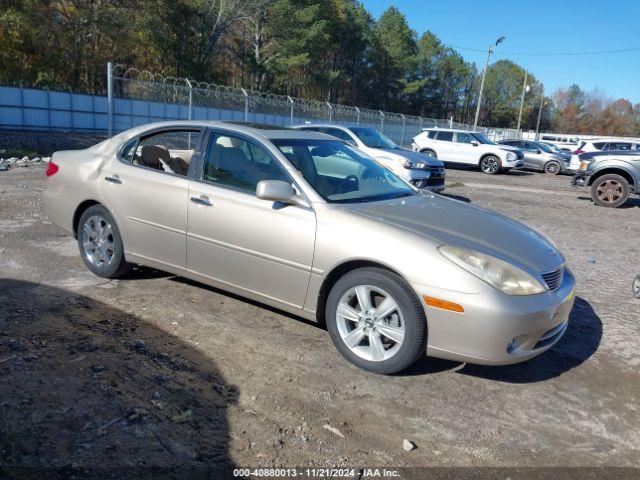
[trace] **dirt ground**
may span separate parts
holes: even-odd
[[[236,467],[415,467],[640,466],[640,357],[639,353],[640,301],[631,296],[631,281],[640,270],[640,200],[616,210],[595,207],[585,191],[570,188],[568,178],[518,172],[491,177],[470,171],[448,170],[448,194],[504,213],[547,233],[562,250],[577,278],[577,300],[566,335],[552,350],[524,364],[505,367],[483,367],[425,358],[409,371],[389,378],[368,373],[347,364],[335,351],[325,331],[314,324],[206,286],[148,269],[138,269],[124,279],[106,282],[85,270],[74,240],[44,217],[40,196],[45,182],[42,168],[0,171],[0,466],[6,475],[42,477],[42,471],[91,468],[122,478],[135,472],[164,472],[155,478],[192,471],[223,479]],[[403,451],[404,438],[416,443],[415,451]]]

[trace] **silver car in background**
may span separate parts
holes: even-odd
[[[100,277],[113,278],[123,275],[135,264],[152,267],[208,284],[326,325],[334,345],[346,359],[359,367],[384,374],[401,371],[425,355],[481,364],[500,365],[524,361],[552,347],[564,334],[574,300],[574,278],[561,254],[546,236],[502,215],[432,193],[419,191],[361,152],[325,134],[292,130],[264,130],[220,122],[186,121],[141,125],[85,150],[56,152],[48,166],[44,203],[49,220],[74,234],[85,266]]]
[[[524,154],[524,168],[543,172],[548,174],[555,175],[568,172],[569,161],[570,157],[553,151],[550,147],[543,143],[526,140],[514,139],[508,139],[497,142],[500,144],[507,145],[519,148]]]
[[[358,125],[349,126],[329,123],[320,123],[318,124],[305,124],[292,126],[292,128],[323,133],[340,139],[357,148],[388,168],[404,180],[421,189],[439,192],[443,191],[445,187],[445,170],[444,163],[438,159],[425,154],[401,147],[381,133],[370,127]]]

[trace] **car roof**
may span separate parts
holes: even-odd
[[[431,127],[427,127],[429,128],[424,128],[421,130],[426,131],[443,131],[454,132],[467,133],[480,134],[481,132],[473,130],[457,129],[447,128]]]
[[[168,121],[152,123],[136,126],[118,135],[128,138],[132,138],[149,130],[174,127],[217,128],[230,130],[266,140],[285,139],[331,140],[337,140],[333,137],[322,133],[275,126],[265,124],[224,122],[225,121],[189,120],[177,120],[173,121]]]
[[[348,130],[355,127],[368,128],[367,126],[357,125],[350,125],[330,123],[307,123],[303,124],[292,125],[291,128],[296,129],[308,128],[312,127],[329,128],[335,128],[343,130]]]

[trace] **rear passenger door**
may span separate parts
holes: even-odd
[[[281,204],[256,197],[256,185],[261,180],[278,180],[293,183],[276,158],[261,144],[247,136],[222,130],[213,130],[206,141],[207,146],[200,171],[195,172],[189,193],[187,240],[187,270],[219,285],[250,296],[278,301],[288,306],[302,308],[310,276],[314,249],[316,222],[315,214],[311,207]]]
[[[186,267],[186,245],[187,203],[189,182],[188,173],[192,159],[197,156],[203,128],[165,128],[148,132],[127,142],[110,162],[102,169],[99,181],[100,191],[107,206],[113,213],[123,237],[126,259],[134,263],[137,257],[142,263],[181,270]]]
[[[452,151],[453,132],[449,131],[437,131],[435,138],[432,142],[433,148],[435,151],[438,158],[443,161],[454,161],[451,159]]]

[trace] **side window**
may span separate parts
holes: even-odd
[[[335,128],[327,128],[326,131],[327,134],[335,137],[350,143],[351,144],[355,144],[354,140],[351,138],[349,134],[342,130]]]
[[[200,134],[200,130],[168,130],[141,137],[134,150],[132,145],[127,144],[122,151],[122,158],[136,165],[178,175],[186,176],[195,150],[196,143]]]
[[[136,148],[138,144],[139,138],[136,137],[125,144],[122,148],[120,154],[121,159],[122,159],[129,163],[133,163],[134,158],[136,153]]]
[[[463,143],[467,144],[471,143],[473,139],[471,135],[467,133],[457,132],[456,135],[456,140],[454,140],[458,143]]]
[[[452,141],[453,139],[453,132],[449,131],[441,131],[437,132],[437,140],[444,141]]]
[[[596,142],[592,145],[598,150],[603,150],[606,144],[605,142]]]
[[[264,148],[238,137],[214,134],[210,139],[204,164],[203,179],[205,181],[254,193],[260,180],[274,180],[291,181],[280,165],[269,154]]]
[[[433,131],[428,131],[428,137],[431,139],[435,139],[436,137],[437,131],[435,131],[431,130]]]

